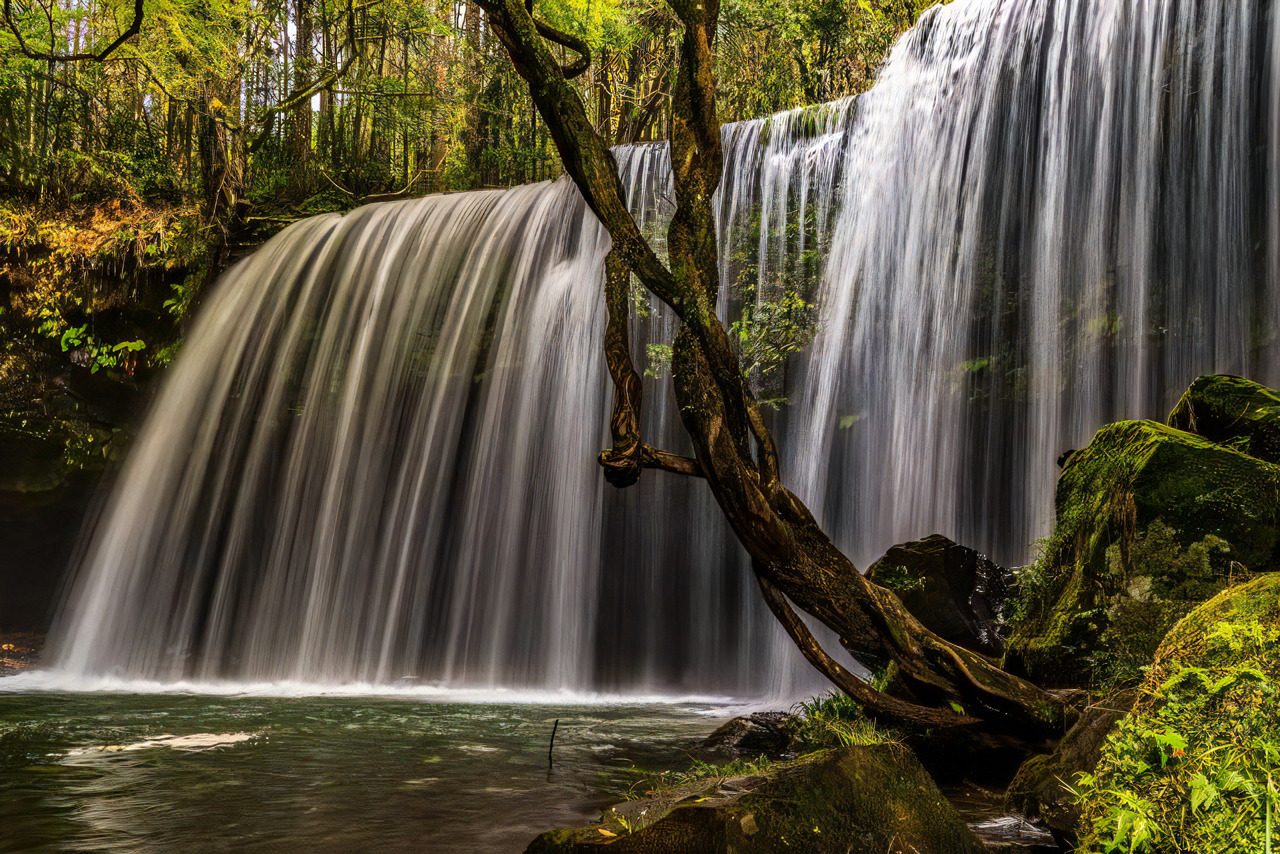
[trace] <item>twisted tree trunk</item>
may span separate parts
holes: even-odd
[[[599,455],[607,480],[620,488],[634,483],[646,467],[703,477],[749,555],[766,602],[808,659],[836,685],[859,701],[873,717],[917,731],[976,727],[1035,739],[1062,731],[1063,706],[1055,697],[1000,670],[989,658],[943,641],[908,613],[894,594],[867,581],[833,544],[801,501],[781,484],[775,442],[746,383],[727,331],[714,312],[719,286],[713,197],[722,172],[720,128],[716,110],[714,51],[719,0],[668,0],[684,27],[673,105],[671,157],[677,206],[668,233],[669,267],[660,261],[629,213],[614,159],[588,118],[584,104],[566,78],[586,67],[586,45],[533,19],[532,0],[475,0],[484,9],[551,132],[566,169],[613,239],[606,275],[606,357],[616,390],[612,422],[613,446]],[[672,375],[683,424],[695,447],[695,459],[686,458],[647,446],[639,435],[640,381],[631,358],[627,331],[627,284],[633,272],[643,285],[674,310],[683,323],[673,347]],[[821,648],[792,608],[792,603],[836,632],[849,652],[869,667],[896,665],[898,691],[891,697],[858,680]],[[576,51],[580,57],[567,70],[559,65],[547,41]]]

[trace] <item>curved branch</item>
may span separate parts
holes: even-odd
[[[778,617],[808,657],[852,690],[884,708],[898,702],[923,704],[945,718],[951,702],[961,705],[991,730],[1037,735],[1061,729],[1062,703],[974,654],[956,650],[959,666],[947,645],[907,613],[897,598],[866,581],[823,531],[803,503],[779,483],[773,439],[743,377],[738,356],[715,308],[719,282],[713,201],[722,166],[715,98],[714,47],[719,0],[670,0],[685,27],[673,105],[671,158],[677,209],[667,236],[669,267],[660,260],[632,218],[614,158],[587,115],[580,93],[565,80],[564,71],[521,0],[475,0],[485,11],[547,125],[566,170],[611,237],[614,256],[677,314],[683,324],[673,343],[672,372],[681,419],[694,446],[696,462],[645,452],[637,431],[620,444],[622,480],[636,477],[646,458],[656,466],[701,474],[764,579],[838,634],[844,647],[863,661],[897,662],[909,697],[876,698],[874,690],[831,667],[788,608],[777,607]]]
[[[614,446],[601,452],[598,459],[604,470],[606,480],[615,487],[623,488],[636,483],[643,468],[656,469],[703,478],[704,474],[697,460],[654,448],[642,442],[640,437],[639,418],[643,396],[643,386],[630,355],[628,323],[630,310],[628,290],[631,272],[620,254],[611,250],[606,257],[605,299],[608,319],[604,339],[606,361],[615,389],[613,408],[610,425]]]
[[[607,366],[614,386],[614,398],[610,424],[613,446],[599,455],[599,461],[604,470],[606,480],[615,487],[623,488],[633,484],[639,479],[643,446],[640,440],[639,417],[643,395],[643,385],[631,359],[628,326],[629,316],[628,287],[630,283],[630,269],[618,251],[610,249],[605,262],[605,295],[607,322],[604,338],[604,347]]]
[[[538,33],[544,38],[578,53],[580,57],[569,65],[561,67],[561,71],[566,79],[572,79],[584,73],[590,67],[591,61],[590,49],[586,42],[570,34],[559,31],[544,22],[533,17],[534,0],[526,0],[526,10],[533,20]]]
[[[977,724],[978,719],[957,714],[951,711],[918,705],[892,697],[872,688],[829,655],[794,610],[782,592],[770,582],[753,560],[753,568],[764,599],[771,611],[809,663],[837,687],[857,702],[874,720],[899,726],[906,725],[919,729],[942,728]]]
[[[96,53],[58,54],[52,53],[54,39],[51,33],[50,53],[35,51],[30,48],[12,17],[12,0],[3,0],[3,14],[7,27],[17,40],[19,51],[29,58],[52,62],[103,61],[132,37],[140,32],[144,16],[144,0],[135,0],[133,21],[127,29],[113,42],[104,49]]]

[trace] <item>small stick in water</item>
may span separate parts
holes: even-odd
[[[552,751],[553,751],[556,732],[558,728],[559,719],[556,719],[553,728],[548,749],[548,761],[549,767],[553,765]]]

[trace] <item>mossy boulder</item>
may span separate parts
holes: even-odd
[[[1168,419],[1170,426],[1199,435],[1217,443],[1229,445],[1253,457],[1273,463],[1280,463],[1280,393],[1245,378],[1227,375],[1206,375],[1196,379],[1181,397]]]
[[[1280,563],[1280,467],[1184,431],[1150,421],[1123,421],[1102,428],[1087,448],[1070,455],[1056,488],[1056,525],[1039,562],[1020,578],[1020,603],[1005,652],[1004,667],[1046,685],[1088,685],[1134,676],[1150,658],[1166,630],[1193,607],[1250,571],[1270,571]]]
[[[908,610],[929,629],[950,642],[987,655],[999,655],[1002,650],[1006,608],[1014,582],[1014,575],[977,551],[958,544],[939,534],[893,546],[867,570],[869,581],[895,592]]]
[[[599,826],[552,830],[535,839],[525,854],[720,854],[761,854],[790,851],[817,854],[908,854],[912,852],[978,854],[986,849],[943,796],[910,749],[896,743],[840,748],[773,765],[756,775],[705,779],[668,790],[645,800],[627,802],[607,812]]]
[[[1280,764],[1280,575],[1272,574],[1226,590],[1182,619],[1163,641],[1134,706],[1109,737],[1095,772],[1078,779],[1083,819],[1080,852],[1114,851],[1118,839],[1131,854],[1166,852],[1262,852],[1266,826],[1277,823],[1276,767]]]

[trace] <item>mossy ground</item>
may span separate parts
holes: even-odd
[[[867,718],[858,704],[843,693],[828,693],[797,703],[792,710],[794,715],[785,725],[792,753],[800,756],[840,747],[897,743],[899,736],[892,730],[878,726]],[[628,798],[650,797],[671,789],[702,781],[765,773],[793,760],[781,760],[759,755],[739,758],[729,762],[694,761],[688,769],[681,771],[650,772],[639,768],[633,770],[639,779],[621,796]]]
[[[1223,592],[1182,620],[1166,637],[1133,711],[1122,721],[1109,738],[1095,773],[1079,779],[1083,818],[1081,852],[1125,852],[1139,854],[1270,852],[1280,839],[1271,838],[1280,792],[1280,575],[1272,574]]]
[[[679,852],[761,854],[791,851],[807,854],[905,854],[924,851],[977,854],[985,849],[937,787],[908,747],[889,743],[826,749],[733,776],[696,779],[608,809],[598,826],[554,830],[540,836],[528,849],[529,854],[584,854],[589,851],[640,852]]]

